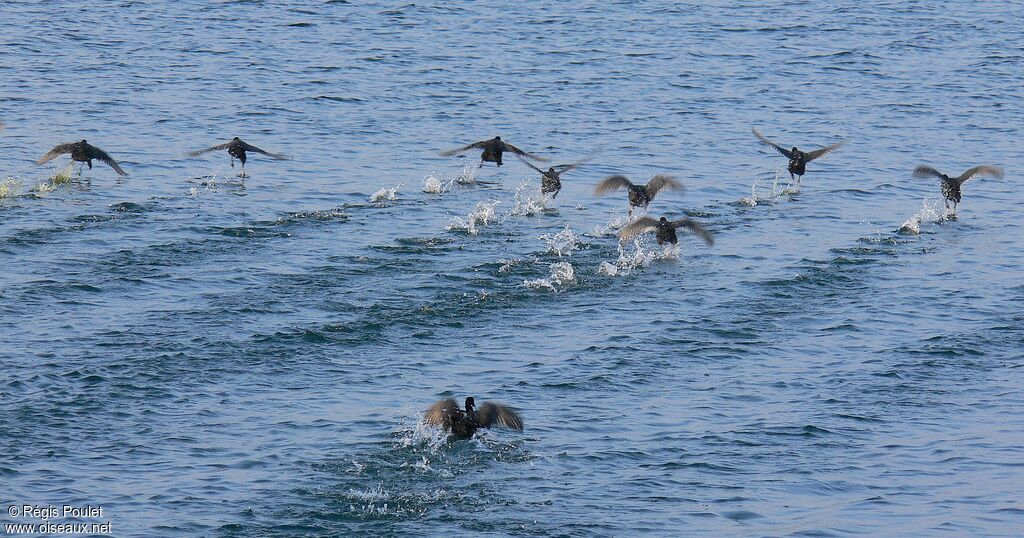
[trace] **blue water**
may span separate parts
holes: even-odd
[[[1022,149],[1024,40],[1020,2],[866,2],[844,8],[822,1],[721,5],[617,2],[534,3],[211,2],[3,2],[0,73],[0,193],[0,504],[100,505],[118,536],[447,535],[976,535],[1024,533],[1024,327]],[[687,235],[679,251],[665,251],[650,239],[618,248],[614,233],[626,218],[625,194],[594,197],[593,184],[614,172],[642,181],[657,173],[677,174],[688,190],[661,193],[648,214],[695,217],[717,235],[713,249]],[[470,441],[452,442],[418,422],[425,407],[446,395],[507,403],[522,412],[526,431],[491,430]],[[514,159],[473,172],[477,154],[445,159],[438,152],[496,135],[558,164],[593,155],[588,165],[567,175],[556,201],[539,199],[539,176]],[[945,218],[938,183],[909,177],[918,163],[956,174],[977,163],[1002,166],[1007,177],[968,182],[956,219]],[[66,157],[38,167],[33,162],[54,144],[83,138],[110,152],[131,175],[121,180],[103,163],[65,182]],[[784,159],[755,141],[751,126],[783,144],[809,149],[847,139],[848,145],[810,166],[799,190],[790,187]],[[286,162],[251,156],[243,182],[223,152],[190,159],[183,154],[234,137],[294,158]]]

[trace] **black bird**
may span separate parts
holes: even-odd
[[[441,427],[457,438],[468,439],[480,428],[489,428],[494,425],[499,425],[521,431],[523,430],[523,421],[517,413],[504,405],[487,402],[482,405],[479,410],[474,410],[475,402],[474,397],[466,397],[465,402],[465,410],[459,409],[454,399],[447,398],[436,403],[427,410],[424,419],[426,423]]]
[[[541,193],[546,194],[551,193],[553,199],[556,198],[558,193],[561,189],[561,182],[560,175],[580,166],[585,161],[580,161],[570,164],[555,165],[545,171],[537,167],[520,157],[522,162],[542,175]]]
[[[676,228],[682,228],[700,237],[704,242],[710,246],[714,244],[713,235],[697,222],[688,218],[671,221],[662,216],[659,220],[649,217],[641,217],[623,228],[619,234],[620,241],[627,241],[637,236],[650,231],[656,231],[656,238],[659,244],[669,243],[675,246],[678,242]]]
[[[122,177],[128,175],[119,165],[118,163],[105,152],[99,148],[89,144],[84,139],[79,142],[68,143],[57,145],[35,162],[40,165],[50,161],[61,155],[70,153],[72,161],[85,162],[90,170],[92,168],[92,160],[98,160],[107,164]]]
[[[620,175],[615,175],[607,178],[599,183],[595,189],[595,193],[599,194],[624,188],[628,189],[629,206],[629,215],[631,215],[634,207],[642,207],[646,208],[649,204],[662,189],[669,188],[675,190],[683,190],[682,185],[671,176],[663,175],[656,175],[645,185],[634,185],[627,177]]]
[[[796,175],[797,186],[799,186],[800,181],[806,170],[806,164],[811,161],[826,155],[844,145],[845,141],[840,142],[833,145],[809,152],[800,151],[795,145],[789,151],[769,140],[759,133],[756,128],[752,128],[752,132],[761,142],[770,146],[789,159],[788,170],[791,175],[791,181]]]
[[[243,141],[238,137],[234,137],[231,141],[215,146],[195,151],[190,152],[186,155],[193,157],[209,152],[227,149],[231,159],[231,166],[234,167],[234,159],[237,158],[241,163],[242,171],[239,177],[245,177],[244,167],[247,159],[246,152],[252,152],[262,154],[278,160],[288,160],[289,156],[269,152],[249,144]]]
[[[999,168],[988,166],[977,166],[968,170],[958,177],[950,177],[942,173],[931,167],[922,165],[915,168],[913,172],[913,177],[918,178],[926,178],[935,177],[940,179],[942,193],[945,198],[945,207],[949,209],[949,201],[953,202],[953,212],[955,213],[957,204],[961,201],[961,186],[967,181],[977,176],[984,176],[993,177],[999,179],[1003,179],[1003,171]]]
[[[497,136],[492,139],[473,143],[461,148],[445,151],[440,153],[441,156],[448,156],[463,152],[475,148],[482,148],[481,161],[478,167],[482,167],[484,162],[495,162],[499,167],[503,164],[502,155],[505,152],[509,152],[532,159],[546,163],[547,159],[533,155],[519,149],[512,145],[501,140],[500,136]]]

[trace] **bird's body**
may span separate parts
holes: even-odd
[[[498,425],[521,431],[523,427],[523,421],[515,411],[503,405],[488,402],[483,404],[479,410],[475,409],[475,401],[473,397],[467,397],[465,401],[465,409],[459,409],[454,399],[447,398],[436,403],[427,410],[424,419],[426,423],[443,428],[457,438],[467,439],[473,436],[478,429]]]
[[[955,213],[957,205],[962,201],[962,184],[975,177],[982,176],[994,177],[1001,179],[1004,172],[998,168],[990,166],[976,166],[966,171],[958,177],[951,177],[929,166],[917,166],[912,174],[914,178],[939,178],[941,190],[945,200],[945,207],[949,209],[949,202],[953,202],[953,212]]]
[[[789,160],[787,168],[791,176],[791,180],[795,179],[798,186],[802,177],[805,173],[807,163],[828,154],[838,148],[845,144],[845,142],[841,142],[809,152],[804,152],[800,150],[795,146],[788,150],[764,137],[756,129],[752,129],[753,134],[763,143],[772,147]]]
[[[127,174],[114,159],[101,149],[88,143],[83,139],[81,141],[57,145],[39,159],[36,163],[41,165],[54,159],[63,154],[70,154],[72,161],[82,162],[86,163],[89,169],[92,169],[92,160],[98,160],[107,164],[117,173],[121,176],[126,176]]]
[[[231,158],[231,166],[234,167],[234,158],[240,161],[242,169],[241,177],[245,177],[244,167],[247,160],[247,152],[257,153],[265,155],[278,160],[288,160],[287,155],[273,153],[266,151],[242,141],[239,137],[234,137],[232,140],[226,143],[195,151],[188,153],[189,156],[197,156],[211,151],[226,150]]]
[[[620,240],[625,241],[649,231],[655,231],[656,240],[660,245],[669,244],[675,245],[679,243],[676,228],[683,228],[700,237],[709,245],[713,245],[714,241],[713,235],[697,222],[688,218],[671,221],[662,216],[658,221],[650,217],[641,217],[623,228],[619,234]]]
[[[482,167],[484,162],[493,162],[500,167],[503,163],[502,157],[504,152],[508,152],[539,161],[546,161],[546,159],[533,155],[519,149],[512,145],[502,141],[500,136],[497,136],[492,139],[476,142],[460,148],[446,151],[441,153],[442,156],[448,156],[463,152],[472,149],[482,149],[481,160],[478,167]]]
[[[561,181],[561,175],[581,165],[584,161],[580,161],[570,164],[556,165],[551,167],[546,171],[539,168],[528,162],[520,157],[521,160],[528,166],[541,174],[541,190],[542,194],[551,194],[554,199],[562,188]]]
[[[645,185],[633,184],[626,176],[616,175],[607,178],[598,184],[595,190],[595,194],[602,194],[606,192],[627,188],[629,203],[629,214],[631,215],[634,208],[639,207],[647,207],[660,191],[666,188],[677,190],[682,190],[682,185],[671,176],[661,175],[656,175]]]

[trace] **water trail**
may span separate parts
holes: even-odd
[[[398,192],[404,185],[400,184],[391,188],[382,188],[374,193],[369,198],[370,203],[382,203],[395,200]]]
[[[591,232],[590,236],[597,237],[603,237],[609,235],[616,235],[619,230],[637,218],[646,214],[646,212],[638,208],[634,212],[632,218],[627,215],[622,215],[612,216],[607,223],[596,225]]]
[[[445,229],[451,231],[464,231],[471,235],[475,235],[479,233],[478,227],[487,225],[496,220],[496,213],[495,208],[501,203],[500,200],[492,200],[488,201],[480,201],[465,219],[458,217],[453,217]]]
[[[572,252],[578,249],[580,245],[579,237],[567,224],[563,230],[555,234],[543,234],[537,239],[547,242],[548,248],[547,252],[558,256],[559,257],[570,256]]]
[[[922,207],[913,215],[903,222],[897,233],[913,234],[916,235],[920,233],[920,225],[924,222],[940,222],[949,216],[948,210],[938,201],[926,198],[922,202]]]
[[[524,280],[523,285],[528,288],[535,289],[545,288],[554,291],[558,291],[576,282],[574,267],[568,262],[557,262],[550,265],[550,275],[548,278],[530,279]]]

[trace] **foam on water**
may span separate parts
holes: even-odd
[[[492,200],[488,201],[480,201],[465,219],[458,217],[453,217],[445,229],[451,231],[463,231],[471,235],[475,235],[479,233],[479,226],[487,225],[496,220],[496,207],[501,203],[500,200]]]
[[[557,262],[550,265],[550,276],[546,278],[530,279],[524,280],[523,285],[528,288],[535,289],[545,288],[553,291],[557,291],[564,288],[569,285],[576,282],[574,267],[568,262]]]

